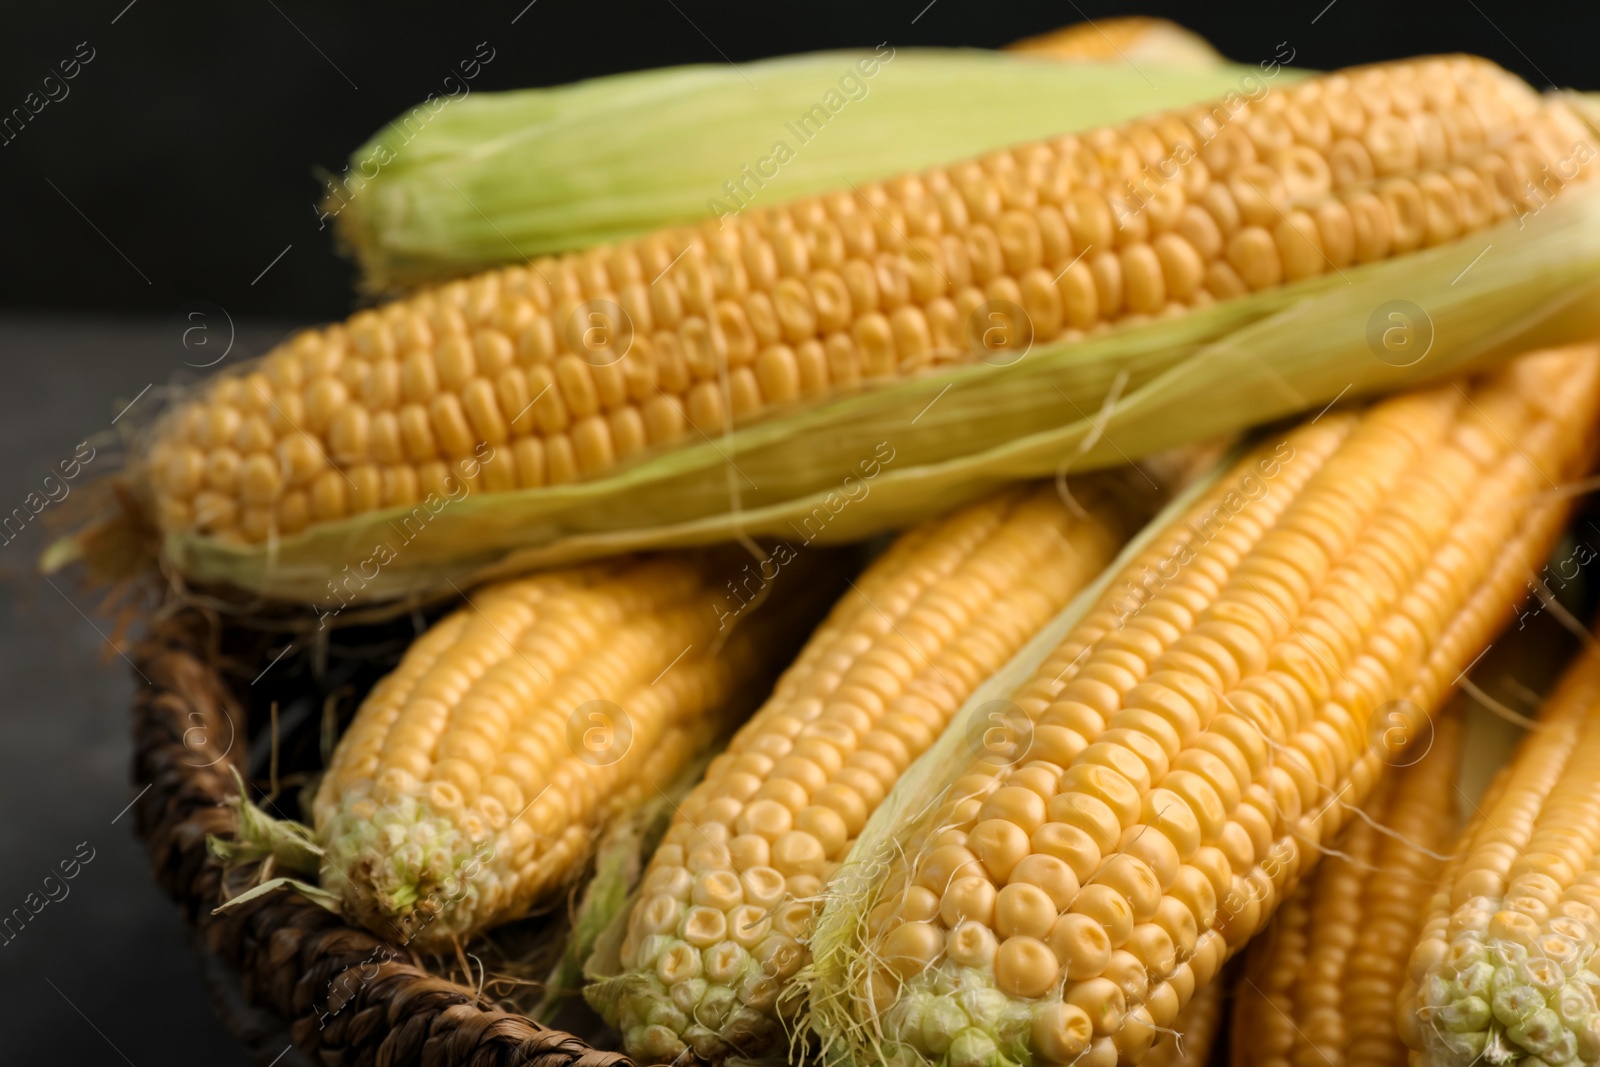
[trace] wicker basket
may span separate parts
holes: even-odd
[[[420,615],[338,632],[291,639],[295,621],[223,616],[190,603],[155,613],[134,658],[142,677],[134,707],[137,830],[149,848],[156,878],[194,925],[207,965],[230,971],[229,994],[214,997],[226,1025],[265,1060],[282,1053],[285,1033],[310,1062],[325,1065],[504,1065],[508,1067],[613,1067],[630,1063],[621,1053],[598,1050],[581,1038],[506,1010],[472,988],[428,970],[439,965],[352,925],[293,891],[270,893],[213,915],[213,909],[247,885],[251,870],[227,871],[207,850],[207,835],[231,836],[235,821],[233,771],[261,780],[266,769],[288,781],[310,776],[326,743],[373,680],[395,661],[422,619]],[[278,798],[276,814],[299,815],[287,793]],[[586,1036],[604,1042],[596,1026]]]

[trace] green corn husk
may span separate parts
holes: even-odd
[[[182,574],[284,599],[322,603],[341,561],[368,577],[354,595],[367,602],[444,593],[486,578],[634,549],[703,544],[744,536],[784,539],[792,546],[853,541],[947,509],[1008,481],[1113,466],[1174,446],[1216,437],[1335,400],[1410,387],[1536,348],[1600,335],[1600,184],[1572,186],[1547,208],[1459,241],[1220,303],[1177,318],[1124,327],[1090,340],[1038,346],[1008,367],[973,363],[816,404],[652,457],[590,482],[474,496],[443,506],[413,542],[398,532],[407,509],[377,511],[320,526],[270,545],[235,545],[185,532],[167,537],[165,554]],[[1367,337],[1390,326],[1386,304],[1411,300],[1432,322],[1431,346],[1417,363],[1399,368],[1378,358]],[[376,555],[386,561],[377,568],[358,567]]]
[[[552,88],[473,94],[397,118],[356,151],[344,173],[331,179],[323,210],[362,267],[368,292],[393,291],[547,254],[621,240],[740,206],[723,183],[743,181],[753,203],[769,204],[972,156],[1023,141],[1126,121],[1150,112],[1302,79],[1306,72],[1228,64],[1176,66],[1075,60],[976,50],[881,48],[876,52],[826,52],[746,63],[685,66],[610,76]],[[772,157],[779,141],[793,153],[762,186],[742,177]],[[820,102],[835,109],[819,131],[797,129],[799,117]],[[879,64],[870,78],[856,68],[863,60]]]

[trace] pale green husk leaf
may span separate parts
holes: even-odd
[[[226,910],[283,889],[292,890],[333,914],[342,914],[342,902],[338,895],[301,880],[287,877],[279,877],[268,880],[225,902],[213,910],[211,914],[218,914]]]
[[[230,837],[207,835],[208,852],[228,867],[270,861],[273,868],[309,875],[317,871],[323,855],[310,828],[292,820],[273,818],[250,800],[247,788],[237,769],[231,769],[238,795],[227,799],[236,812],[236,826]]]
[[[259,881],[249,889],[229,899],[213,910],[215,914],[283,889],[292,890],[336,915],[343,911],[338,895],[298,878],[285,876],[269,877],[273,871],[281,869],[308,876],[315,875],[324,855],[310,828],[292,820],[274,818],[252,802],[242,776],[236,768],[230,768],[238,793],[226,802],[236,810],[236,826],[230,837],[207,835],[207,851],[228,869],[249,864],[261,864],[255,876]]]

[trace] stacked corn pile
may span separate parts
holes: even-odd
[[[1193,90],[1238,75],[1191,40],[1166,34],[1150,46],[1189,65],[1159,108],[1084,110],[1028,137],[908,147],[900,176],[839,154],[794,189],[694,225],[668,195],[557,224],[530,216],[541,258],[436,284],[294,339],[178,403],[135,450],[131,496],[162,538],[172,577],[339,605],[454,592],[461,599],[364,699],[317,786],[309,829],[324,896],[353,920],[424,953],[442,953],[550,905],[583,878],[606,828],[660,797],[675,814],[637,881],[597,895],[622,904],[589,962],[586,995],[640,1062],[840,1060],[893,1066],[1202,1064],[1230,1013],[1234,1059],[1306,1066],[1325,1061],[1555,1065],[1600,1060],[1592,808],[1583,768],[1598,667],[1579,666],[1458,842],[1446,809],[1464,743],[1449,691],[1505,624],[1568,517],[1568,486],[1590,472],[1600,414],[1600,323],[1590,309],[1600,257],[1585,115],[1479,59],[1432,57],[1283,82],[1205,106]],[[1408,374],[1363,354],[1351,306],[1414,277],[1438,280],[1433,362]],[[1347,403],[1261,432],[1225,460],[1083,473],[1339,399]],[[454,166],[446,138],[342,225],[387,230],[373,220]],[[468,237],[456,247],[390,255],[378,285],[487,263]],[[1225,354],[1297,346],[1319,353],[1238,391]],[[1012,57],[974,62],[1017,71],[1024,93],[1088,68]],[[1506,275],[1447,291],[1481,241],[1505,247]],[[903,530],[863,571],[837,544]],[[1100,47],[1081,32],[1028,45],[1062,58]],[[1222,965],[1246,953],[1230,1012]],[[451,136],[484,136],[472,111]],[[617,103],[593,85],[570,99]]]

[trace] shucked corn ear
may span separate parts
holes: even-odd
[[[999,667],[1109,563],[1130,526],[1128,513],[1101,482],[1075,488],[1076,511],[1050,484],[1016,487],[903,534],[856,582],[809,641],[762,708],[737,734],[684,804],[648,869],[620,953],[620,975],[589,994],[641,1062],[672,1062],[687,1049],[704,1060],[769,1052],[782,1043],[778,1009],[784,982],[809,961],[804,944],[818,892],[899,774],[934,741],[975,686]]]
[[[390,594],[467,562],[489,567],[506,553],[615,551],[625,529],[654,529],[657,545],[726,536],[734,529],[781,530],[838,493],[840,471],[912,450],[826,537],[855,536],[949,504],[1022,465],[1043,474],[1099,444],[1102,463],[1376,382],[1402,380],[1369,352],[1299,383],[1286,381],[1257,344],[1338,307],[1339,337],[1360,346],[1348,293],[1365,292],[1351,273],[1409,253],[1440,278],[1444,263],[1423,250],[1532,209],[1564,184],[1593,174],[1571,158],[1586,147],[1586,127],[1567,109],[1484,61],[1454,57],[1387,64],[1304,82],[1266,95],[1021,147],[985,159],[728,218],[562,259],[545,259],[444,286],[290,340],[250,371],[220,378],[169,415],[141,460],[170,553],[241,583],[317,596],[332,554],[394,529],[437,525],[398,549],[362,595]],[[1574,267],[1539,259],[1457,310],[1489,315],[1468,337],[1438,319],[1427,374],[1558,309],[1590,305],[1552,300],[1549,283]],[[1048,435],[1122,389],[1148,385],[1157,410],[1210,375],[1213,392],[1118,438],[1114,454],[1095,432],[1074,452]],[[1260,324],[1278,287],[1338,270],[1340,293]],[[1224,320],[1257,336],[1197,353],[1182,375],[1163,361],[1213,335]],[[967,374],[900,411],[877,410],[874,397],[921,389],[943,371]],[[1050,359],[1083,343],[1083,357],[1042,378]],[[1439,299],[1456,300],[1479,283],[1452,260],[1447,272],[1468,280]],[[1564,226],[1549,239],[1583,244],[1590,227]],[[1145,328],[1096,341],[1112,324]],[[1526,236],[1498,230],[1509,249]]]
[[[1023,758],[1003,761],[963,746],[958,722],[900,785],[843,870],[813,939],[812,1025],[860,1061],[879,1054],[896,1064],[1077,1063],[1089,1067],[1136,1063],[1229,954],[1257,933],[1382,773],[1391,730],[1416,731],[1520,599],[1526,578],[1556,536],[1566,508],[1551,490],[1586,469],[1600,403],[1600,350],[1587,346],[1530,356],[1468,388],[1451,384],[1381,403],[1365,413],[1330,412],[1263,446],[1151,543],[1011,696],[1031,732]]]
[[[1242,1037],[1231,1044],[1232,1067],[1405,1067],[1408,1053],[1397,1032],[1395,1016],[1407,964],[1446,854],[1456,837],[1458,797],[1455,787],[1465,729],[1459,714],[1446,714],[1406,748],[1389,754],[1394,767],[1380,779],[1360,818],[1354,819],[1310,878],[1285,901],[1264,932],[1247,950],[1246,971],[1236,993],[1233,1030]]]
[[[1119,122],[1251,87],[1260,70],[1226,63],[1193,34],[1154,20],[1130,20],[1124,29],[1101,22],[1137,70],[1094,34],[1093,40],[1028,42],[1028,57],[965,49],[880,48],[783,57],[736,65],[716,63],[614,75],[556,87],[493,93],[470,93],[432,101],[394,119],[353,153],[343,174],[329,176],[322,214],[363,267],[365,287],[378,292],[415,287],[542,255],[629,239],[662,227],[702,221],[715,204],[770,204],[956,160],[1016,143]]]
[[[710,552],[621,560],[553,572],[484,589],[417,639],[396,669],[373,688],[340,741],[314,802],[315,830],[325,850],[321,884],[341,896],[358,920],[384,935],[426,950],[519,915],[579,873],[597,833],[610,818],[652,797],[737,723],[797,642],[788,635],[819,615],[838,570],[809,553],[786,555],[780,547],[757,572],[744,552]]]
[[[1464,1067],[1476,1063],[1539,1066],[1600,1061],[1600,973],[1600,863],[1596,857],[1596,834],[1600,824],[1600,793],[1594,773],[1600,757],[1600,659],[1590,646],[1564,677],[1511,762],[1490,785],[1431,898],[1397,1011],[1399,1028],[1417,1067]]]

